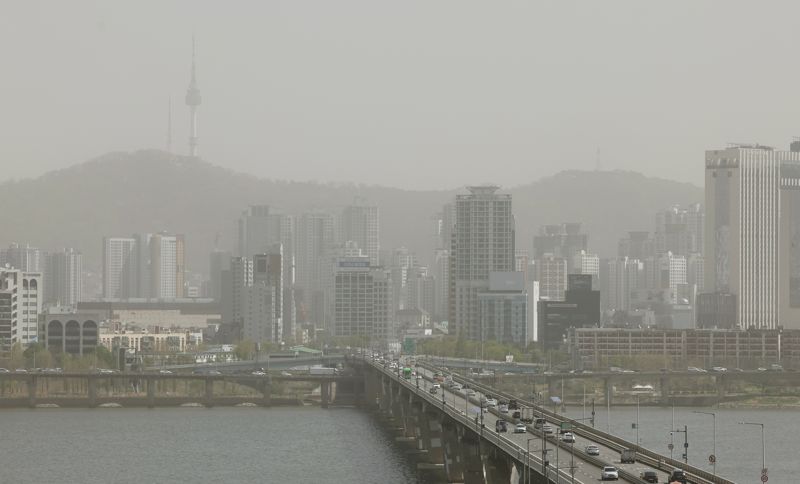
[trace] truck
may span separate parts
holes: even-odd
[[[336,368],[318,367],[312,367],[308,369],[310,375],[328,375],[332,376],[336,374]]]
[[[403,370],[403,377],[408,380],[410,380],[412,375],[412,369],[408,367],[404,367]]]
[[[624,464],[625,463],[636,463],[636,451],[632,449],[625,448],[621,450],[621,455],[620,462]]]

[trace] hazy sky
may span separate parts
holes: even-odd
[[[203,98],[200,114],[200,154],[211,162],[237,170],[278,179],[363,182],[414,188],[452,187],[486,181],[515,186],[567,168],[594,169],[598,148],[603,169],[627,169],[700,184],[704,150],[733,142],[758,142],[786,148],[793,135],[800,135],[800,27],[800,2],[706,1],[486,1],[444,0],[194,1],[4,1],[0,18],[0,179],[27,177],[75,164],[109,151],[165,147],[168,97],[173,101],[173,150],[187,153],[188,112],[183,99],[188,82],[192,31],[197,35],[199,84]]]

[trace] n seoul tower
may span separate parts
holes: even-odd
[[[196,78],[195,45],[194,35],[192,38],[192,53],[191,80],[186,94],[185,101],[190,110],[190,125],[189,148],[189,156],[193,157],[197,157],[198,137],[198,125],[197,112],[201,102],[201,97]]]

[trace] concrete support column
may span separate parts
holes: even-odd
[[[97,379],[90,376],[87,379],[87,394],[89,402],[89,407],[92,408],[97,406]]]
[[[377,405],[380,397],[379,379],[371,372],[364,374],[364,392],[363,405],[366,407],[371,408]]]
[[[446,419],[442,423],[442,435],[444,443],[443,447],[444,451],[443,457],[446,477],[448,482],[464,482],[465,471],[460,446],[457,424],[451,420]]]
[[[262,395],[262,406],[267,407],[271,407],[272,384],[271,377],[267,376],[262,380],[260,387],[260,391]]]
[[[210,409],[213,405],[213,398],[214,380],[208,377],[205,381],[204,405]]]
[[[322,382],[321,387],[321,408],[327,408],[329,407],[331,387],[330,386],[330,382]]]
[[[30,408],[35,408],[36,404],[37,384],[37,376],[31,376],[27,381],[28,396],[29,404],[28,402]]]
[[[462,435],[460,441],[461,459],[463,463],[464,480],[464,484],[487,484],[487,479],[483,456],[481,454],[481,446],[478,436],[468,431],[463,427],[458,428]],[[509,481],[495,481],[493,482],[510,482]]]
[[[156,381],[151,378],[146,379],[147,400],[147,404],[148,408],[155,408],[156,385]]]

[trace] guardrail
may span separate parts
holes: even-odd
[[[580,435],[620,452],[623,448],[636,449],[637,453],[637,460],[663,471],[668,471],[675,468],[682,468],[692,484],[735,484],[734,482],[677,460],[666,457],[650,450],[634,444],[614,435],[599,431],[580,422],[559,415],[531,402],[492,388],[466,377],[456,375],[455,379],[468,383],[471,387],[479,389],[486,393],[500,396],[507,399],[515,399],[534,409],[556,423],[569,422],[579,435]],[[440,371],[440,369],[426,362],[420,362],[422,366],[432,371]],[[620,469],[620,476],[631,474]],[[636,480],[642,481],[636,476]]]
[[[419,391],[419,387],[417,387],[394,372],[380,365],[364,360],[382,373],[393,379],[455,420],[460,422],[469,430],[492,443],[514,458],[524,466],[533,469],[529,463],[532,459],[535,465],[542,466],[542,458],[533,453],[528,454],[527,450],[514,442],[510,441],[499,434],[488,429],[484,432],[480,431],[482,427],[476,429],[473,422],[467,414],[444,402],[426,391]],[[551,472],[555,473],[556,484],[571,484],[573,477],[562,468],[547,467],[546,473],[552,480]],[[582,459],[601,468],[607,464],[601,459],[590,456],[581,456]],[[625,479],[635,483],[645,483],[637,476],[625,476],[621,475]],[[556,439],[555,443],[561,448],[565,448]]]

